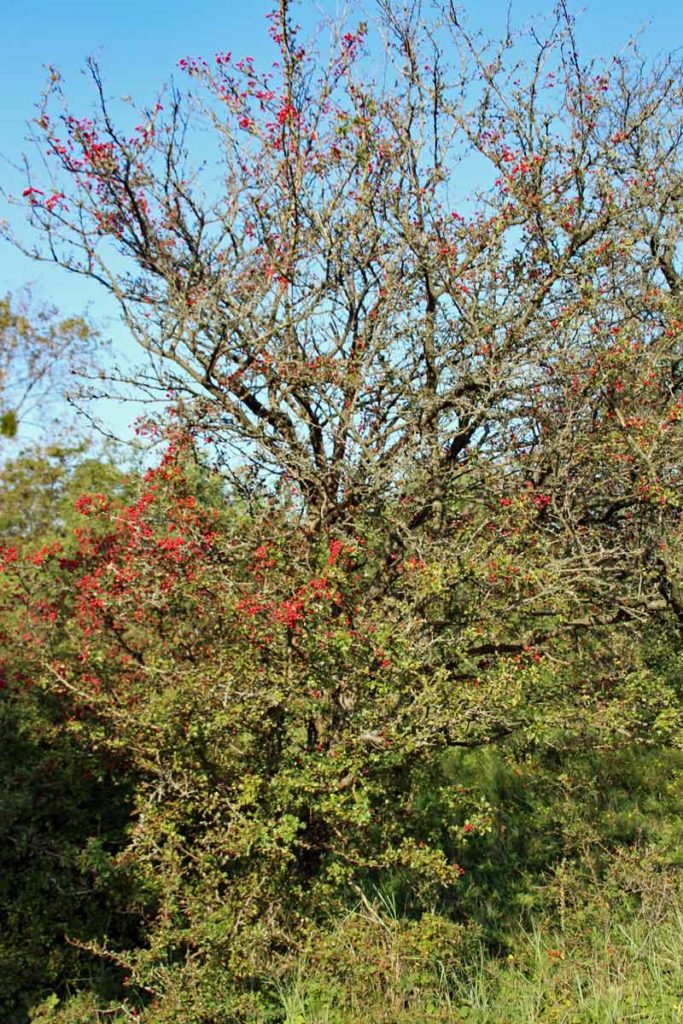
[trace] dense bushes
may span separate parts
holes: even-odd
[[[517,956],[519,929],[536,927],[541,915],[569,941],[622,919],[607,910],[612,898],[628,928],[651,897],[635,864],[646,857],[653,891],[672,884],[680,838],[679,731],[681,672],[675,641],[664,620],[636,645],[615,627],[586,635],[561,661],[534,653],[490,653],[475,678],[452,668],[453,647],[436,643],[426,610],[449,568],[448,554],[434,548],[431,559],[408,555],[375,600],[372,587],[386,554],[371,534],[348,539],[322,537],[312,546],[271,501],[255,516],[227,498],[219,480],[197,464],[186,439],[177,437],[157,467],[125,485],[103,468],[92,473],[110,485],[75,497],[73,515],[3,548],[2,652],[8,793],[5,803],[7,910],[4,945],[6,1014],[18,1022],[29,1005],[55,993],[39,1018],[72,1021],[135,1011],[151,1022],[278,1020],[296,998],[349,1021],[368,1000],[381,1021],[427,1011],[427,991],[436,1019],[481,959]],[[460,593],[478,585],[476,575],[459,579]],[[497,588],[487,611],[493,616],[502,592]],[[9,497],[17,474],[7,469]]]

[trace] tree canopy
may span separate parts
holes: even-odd
[[[572,18],[560,5],[544,34],[485,43],[448,7],[428,23],[419,7],[377,7],[383,51],[364,22],[354,30],[329,29],[327,53],[316,53],[302,41],[285,2],[272,15],[270,32],[279,60],[264,70],[220,52],[211,62],[188,57],[179,62],[192,90],[169,89],[130,133],[116,125],[100,70],[90,63],[98,109],[86,119],[53,107],[62,98],[59,76],[54,72],[37,125],[52,177],[50,188],[29,182],[24,198],[37,233],[31,254],[97,280],[115,296],[131,333],[151,356],[162,388],[171,389],[193,429],[204,432],[251,488],[280,484],[310,529],[354,531],[359,517],[380,517],[392,546],[400,549],[419,536],[451,536],[455,512],[467,517],[473,507],[530,507],[561,571],[563,595],[587,588],[589,604],[607,584],[621,608],[667,599],[677,608],[670,570],[680,495],[681,312],[679,275],[681,78],[675,58],[648,67],[633,48],[610,60],[584,62],[577,52]]]

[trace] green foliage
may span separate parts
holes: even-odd
[[[131,806],[130,779],[113,758],[103,757],[83,743],[77,731],[67,727],[69,710],[55,694],[35,685],[24,652],[10,653],[7,631],[14,608],[4,605],[0,642],[0,778],[0,1015],[5,1022],[25,1021],[27,1009],[52,989],[64,992],[64,985],[86,985],[107,997],[119,989],[121,970],[95,961],[83,946],[102,935],[130,934],[134,901],[124,872],[113,869],[112,856],[125,840]],[[107,485],[114,494],[126,486],[122,474],[110,463],[87,457],[83,448],[36,450],[4,464],[0,473],[0,529],[11,550],[39,551],[65,537],[74,518],[73,504],[85,481]]]
[[[0,536],[5,544],[33,545],[39,547],[59,540],[68,542],[81,518],[75,507],[76,499],[84,492],[103,492],[113,497],[131,493],[132,479],[116,461],[114,450],[93,451],[88,441],[30,447],[0,465]]]
[[[559,916],[550,910],[534,913],[525,928],[514,927],[507,953],[494,957],[470,929],[466,943],[453,936],[445,919],[424,919],[421,926],[400,921],[382,900],[354,911],[332,933],[320,938],[320,952],[300,958],[282,989],[283,1024],[380,1024],[465,1021],[477,1024],[616,1024],[632,1019],[665,1024],[677,1024],[683,1012],[683,900],[678,879],[655,868],[656,857],[641,848],[636,857],[616,858],[603,882],[556,877],[545,897],[573,896]],[[641,888],[637,906],[624,900],[627,888]],[[331,948],[335,956],[325,958]]]
[[[14,438],[16,435],[18,426],[16,413],[11,410],[6,410],[0,416],[0,436],[10,438]]]
[[[54,993],[61,1001],[39,1012],[62,1022],[136,1011],[150,1024],[276,1021],[296,990],[334,1021],[385,1001],[377,1020],[441,1019],[462,965],[516,954],[520,918],[530,927],[542,912],[564,932],[570,920],[597,927],[576,896],[590,880],[602,900],[609,884],[637,917],[640,896],[615,875],[622,851],[645,848],[664,877],[674,868],[680,836],[680,654],[663,619],[637,647],[616,625],[552,647],[561,660],[492,648],[473,676],[462,635],[450,646],[425,629],[430,606],[443,607],[445,575],[463,603],[475,600],[480,579],[434,549],[430,561],[408,556],[376,600],[372,595],[386,554],[372,531],[352,537],[307,537],[292,527],[291,513],[271,500],[249,513],[197,461],[181,436],[138,485],[126,484],[111,467],[87,461],[57,471],[50,457],[24,461],[6,470],[15,492],[15,545],[4,549],[3,652],[8,701],[20,719],[9,758],[28,776],[26,797],[8,826],[28,872],[7,929],[10,973],[34,999]],[[41,889],[55,847],[63,860],[65,907]],[[479,605],[482,623],[496,616],[500,590]],[[35,968],[48,948],[56,960],[45,978]],[[73,499],[72,487],[86,479],[100,488]],[[80,900],[83,918],[69,910],[76,890],[93,895]],[[34,916],[33,945],[16,942]],[[25,877],[14,859],[6,876]],[[5,997],[18,1013],[16,986]],[[33,510],[20,527],[19,506]],[[43,759],[57,769],[44,779]],[[459,649],[459,673],[448,667]]]
[[[35,126],[50,156],[50,192],[29,181],[21,199],[42,241],[33,252],[108,287],[155,368],[143,386],[172,394],[166,422],[140,428],[166,446],[152,468],[128,480],[107,460],[65,448],[29,453],[1,470],[0,668],[6,747],[4,1011],[13,1022],[141,1021],[145,1024],[264,1024],[382,1022],[672,1020],[680,1009],[683,542],[680,215],[681,63],[672,57],[648,69],[631,52],[601,66],[576,57],[572,17],[560,3],[546,39],[531,31],[532,59],[507,35],[496,51],[468,34],[453,6],[442,5],[438,24],[422,23],[418,6],[378,5],[390,74],[367,75],[368,26],[331,32],[328,60],[307,51],[282,0],[270,29],[281,60],[261,73],[250,59],[182,60],[194,93],[144,111],[135,132],[117,129],[97,65],[90,63],[99,108],[87,119],[69,115],[55,71]],[[0,390],[12,366],[27,369],[28,394],[44,376],[44,352],[89,344],[87,325],[46,314],[42,333],[8,302],[0,306]],[[203,190],[186,145],[196,131],[214,134],[222,196]],[[453,199],[465,153],[482,174],[481,191]],[[36,341],[36,363],[22,362],[24,340]]]
[[[114,764],[106,764],[81,747],[60,728],[61,710],[39,693],[5,694],[0,705],[0,728],[3,738],[0,766],[3,784],[0,796],[0,832],[2,836],[0,859],[0,1014],[5,1021],[24,1020],[23,1014],[41,994],[62,986],[67,977],[107,994],[116,993],[118,972],[96,964],[75,943],[85,943],[104,934],[126,931],[128,887],[124,878],[111,870],[111,856],[123,844],[131,799],[126,783],[115,777]],[[92,855],[97,848],[99,860]]]

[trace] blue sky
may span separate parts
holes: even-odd
[[[99,57],[110,94],[130,95],[143,104],[152,98],[183,55],[210,55],[222,49],[256,58],[269,52],[265,16],[273,5],[269,0],[183,0],[119,0],[115,3],[89,3],[77,0],[0,0],[3,43],[0,64],[0,182],[6,191],[20,191],[23,181],[10,166],[26,149],[26,124],[31,118],[46,77],[45,64],[54,64],[63,71],[72,111],[86,116],[91,96],[81,69],[87,55]],[[584,6],[571,5],[580,15],[578,33],[583,53],[596,55],[616,52],[637,30],[642,29],[641,47],[650,55],[683,45],[683,6],[669,0],[650,0],[647,10],[636,0],[593,0]],[[102,321],[113,312],[97,291],[56,269],[32,264],[4,243],[0,243],[0,294],[32,281],[40,297],[71,313],[80,312],[88,302],[94,316]],[[471,21],[494,35],[506,16],[507,0],[490,0],[484,5],[467,4]],[[294,16],[305,25],[314,24],[321,14],[335,13],[336,0],[302,0]],[[517,25],[549,10],[552,0],[512,0],[513,20]],[[125,348],[126,339],[112,321],[108,328],[116,344]],[[359,12],[372,12],[372,0],[357,5]],[[4,199],[0,199],[0,220],[8,216]]]

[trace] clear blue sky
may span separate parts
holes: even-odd
[[[20,191],[23,182],[9,166],[26,148],[26,128],[46,77],[44,65],[50,62],[63,70],[72,111],[87,115],[91,96],[81,70],[85,57],[96,54],[102,64],[110,94],[131,95],[142,104],[154,97],[161,83],[173,74],[177,60],[184,55],[209,55],[228,48],[235,54],[258,56],[269,51],[265,15],[274,5],[268,0],[118,0],[114,4],[81,0],[0,0],[3,43],[0,62],[0,179],[7,191]],[[586,5],[571,4],[580,15],[578,33],[584,53],[607,55],[619,49],[631,35],[643,27],[642,48],[650,54],[683,46],[683,5],[670,0],[651,0],[646,10],[638,0],[590,0]],[[95,316],[105,317],[112,311],[96,290],[54,268],[36,266],[0,242],[0,294],[33,281],[40,296],[70,313],[82,311],[88,301]],[[471,22],[495,35],[506,14],[508,0],[488,0],[484,4],[466,3]],[[305,25],[316,23],[321,12],[334,13],[337,0],[301,0],[295,16]],[[553,0],[512,0],[513,21],[518,25],[549,9]],[[372,14],[372,0],[364,0],[357,9]],[[125,338],[112,327],[115,342],[125,346]],[[8,210],[0,207],[0,220],[8,216]]]

